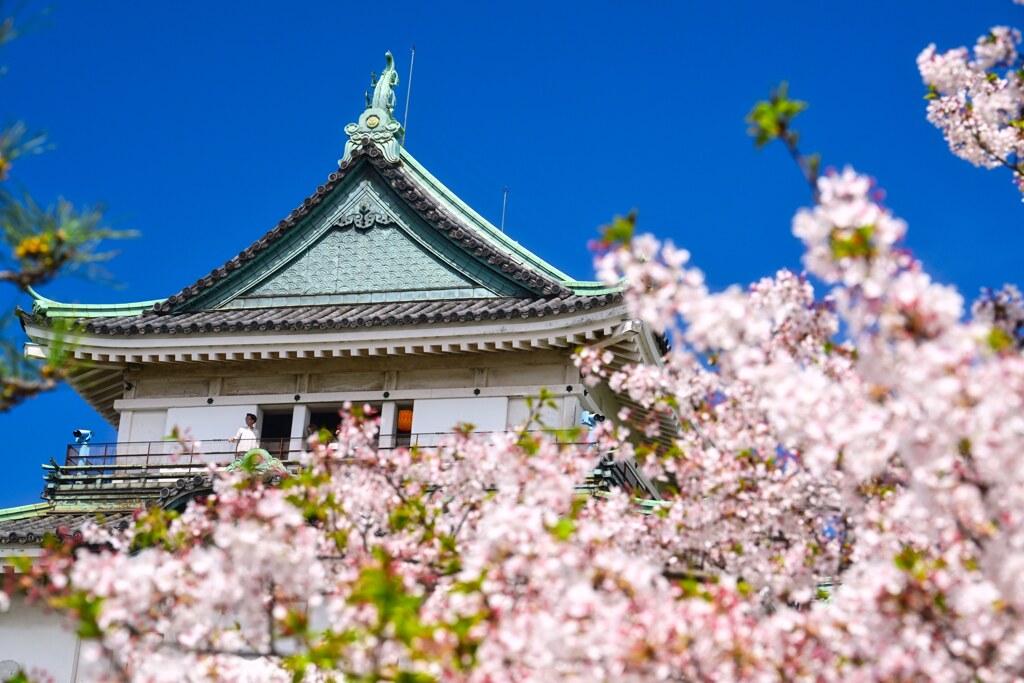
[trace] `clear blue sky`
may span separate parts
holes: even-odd
[[[915,56],[931,41],[945,48],[971,43],[992,24],[1024,25],[1024,10],[1008,0],[731,2],[356,3],[318,2],[54,3],[47,27],[10,45],[0,54],[8,72],[0,81],[0,121],[21,119],[49,134],[55,150],[17,164],[13,176],[42,201],[64,196],[78,203],[104,203],[113,226],[142,231],[109,267],[124,289],[114,290],[73,277],[41,288],[50,299],[96,303],[163,298],[220,265],[276,224],[335,168],[344,144],[343,127],[361,113],[370,70],[381,70],[385,49],[394,51],[401,79],[398,111],[404,111],[410,45],[417,47],[407,147],[430,171],[492,222],[500,221],[502,187],[510,187],[506,231],[540,255],[581,280],[593,274],[585,244],[612,215],[638,208],[642,227],[687,247],[714,287],[748,282],[782,267],[799,269],[799,246],[790,233],[790,218],[808,199],[807,189],[780,148],[755,153],[742,118],[780,80],[789,80],[792,95],[812,104],[800,125],[808,151],[819,150],[828,165],[851,165],[878,178],[893,209],[910,223],[908,243],[939,280],[956,284],[970,300],[982,286],[1021,281],[1024,207],[1005,173],[980,171],[950,155],[939,133],[926,122]],[[40,464],[52,457],[60,461],[73,428],[95,428],[100,440],[115,440],[116,433],[66,387],[0,416],[7,473],[0,488],[0,507],[38,502],[42,484]],[[27,301],[5,294],[9,306]]]

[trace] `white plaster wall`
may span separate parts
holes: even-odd
[[[286,393],[296,391],[296,380],[294,375],[290,374],[281,375],[257,375],[233,377],[224,377],[222,381],[221,394],[227,396],[235,396],[257,394]]]
[[[72,683],[74,679],[78,640],[75,634],[58,615],[45,613],[37,606],[26,605],[20,597],[13,597],[10,609],[0,614],[0,662],[13,660],[23,667],[30,676],[34,670],[47,673],[56,683]],[[33,680],[46,680],[46,678],[32,676]]]
[[[290,430],[290,441],[289,448],[293,453],[305,450],[307,449],[306,438],[306,427],[310,424],[311,414],[311,410],[309,406],[300,404],[293,407],[292,420]]]
[[[138,398],[152,397],[156,398],[165,397],[192,397],[205,396],[209,394],[210,383],[208,378],[155,376],[138,378],[134,396]]]
[[[121,440],[131,442],[144,442],[159,441],[165,438],[169,433],[166,429],[167,419],[167,410],[139,410],[134,412],[132,417],[130,433],[121,435]]]
[[[451,432],[456,425],[470,423],[477,432],[505,431],[506,425],[506,417],[508,406],[508,397],[475,397],[466,398],[422,399],[414,402],[412,432],[419,445],[432,445],[437,442],[437,437],[431,437],[430,434]]]
[[[309,391],[316,392],[383,390],[384,385],[384,371],[369,372],[351,371],[349,372],[323,373],[311,375],[309,379]]]
[[[566,429],[572,427],[571,418],[565,419],[564,399],[553,399],[557,407],[544,406],[540,409],[538,418],[543,427],[554,429]],[[524,424],[532,413],[527,398],[512,398],[508,400],[507,421],[507,427],[518,427]],[[533,409],[535,410],[538,404],[538,399],[533,398]],[[532,426],[533,430],[539,428],[536,422]]]
[[[557,390],[566,384],[566,374],[567,366],[563,364],[541,364],[539,365],[522,365],[488,368],[487,386],[514,386],[537,385],[546,386],[553,390]]]
[[[254,404],[244,405],[189,407],[168,408],[165,430],[169,435],[176,426],[180,434],[187,435],[195,444],[195,452],[189,456],[195,461],[224,463],[232,460],[234,445],[225,442],[229,437],[233,437],[239,428],[245,425],[244,418],[247,413],[257,414],[257,430],[261,430],[262,410]],[[167,448],[175,448],[178,444],[169,444]]]
[[[165,429],[167,410],[137,410],[135,411],[124,411],[119,432],[119,444],[117,448],[117,465],[143,465],[149,456],[174,452],[177,445],[163,442],[168,433]]]
[[[196,440],[215,440],[222,441],[234,436],[238,429],[245,425],[244,418],[247,413],[255,413],[258,419],[262,417],[261,411],[254,405],[213,406],[174,408],[167,410],[165,434],[169,434],[177,426],[179,433],[186,433]]]
[[[452,366],[437,368],[411,369],[398,371],[396,389],[425,389],[474,386],[476,375],[476,368],[460,366],[453,363]]]

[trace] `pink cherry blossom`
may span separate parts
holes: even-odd
[[[65,537],[22,575],[7,577],[0,608],[13,590],[65,612],[85,626],[84,675],[96,680],[302,680],[506,682],[545,681],[759,681],[1020,680],[1024,667],[1024,475],[1024,304],[1016,286],[985,292],[966,315],[960,292],[931,278],[907,247],[907,224],[881,203],[874,180],[849,168],[816,178],[816,203],[793,216],[792,232],[804,245],[805,274],[781,270],[748,285],[712,291],[686,251],[645,234],[615,246],[596,260],[601,279],[621,286],[628,311],[672,343],[660,363],[628,364],[600,345],[580,348],[574,358],[586,382],[631,399],[580,446],[578,435],[538,432],[540,414],[506,434],[455,433],[432,448],[377,450],[375,421],[349,405],[333,442],[311,438],[302,472],[278,486],[244,474],[213,471],[214,491],[177,514],[148,509],[124,532],[88,524],[80,542]],[[955,153],[981,166],[1018,162],[1022,80],[1015,74],[1020,33],[998,26],[971,51],[925,49],[917,63],[933,94],[927,117],[942,129]],[[659,496],[643,500],[623,489],[588,491],[582,486],[595,470],[618,463],[655,482]]]

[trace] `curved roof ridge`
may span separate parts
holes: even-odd
[[[83,318],[137,315],[151,309],[163,299],[146,301],[109,304],[84,304],[59,302],[43,296],[31,287],[27,287],[27,293],[33,298],[32,315],[40,314],[50,318]]]
[[[471,222],[473,227],[480,229],[485,237],[521,258],[527,263],[544,272],[551,277],[563,283],[572,282],[572,278],[535,254],[485,219],[451,190],[435,177],[404,148],[401,148],[401,159],[427,188],[434,190],[434,195],[443,200],[447,208],[453,209]]]
[[[593,294],[616,293],[621,291],[621,285],[609,285],[603,281],[589,280],[576,280],[535,254],[516,240],[510,237],[483,217],[428,171],[404,146],[400,151],[401,159],[419,180],[443,200],[447,208],[455,210],[482,232],[485,238],[522,259],[525,263],[539,270],[577,294]]]

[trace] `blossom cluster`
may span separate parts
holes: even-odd
[[[644,462],[653,478],[683,493],[668,517],[691,505],[707,517],[682,532],[717,547],[732,541],[747,548],[783,534],[790,557],[776,549],[765,557],[720,554],[722,572],[758,579],[757,587],[791,604],[800,602],[800,544],[805,546],[803,565],[821,585],[825,566],[811,562],[841,538],[846,546],[835,555],[842,585],[828,606],[757,620],[758,642],[814,643],[811,658],[795,669],[770,659],[787,677],[956,680],[1016,680],[1024,666],[1023,591],[1016,579],[1023,565],[1024,475],[1017,450],[1024,434],[1024,360],[1020,353],[1023,310],[1017,288],[985,292],[965,321],[961,296],[951,287],[934,283],[902,243],[907,226],[882,205],[870,179],[848,169],[817,179],[818,204],[795,215],[792,232],[804,242],[807,271],[832,287],[820,302],[806,277],[783,271],[746,289],[707,294],[700,273],[670,267],[677,251],[646,237],[604,257],[602,266],[609,281],[628,273],[627,300],[635,316],[656,311],[661,327],[673,335],[674,351],[657,380],[644,379],[650,371],[626,369],[611,377],[642,405],[677,405],[684,427],[677,454]],[[721,519],[738,506],[750,527],[733,529]],[[761,475],[750,468],[751,454],[770,455]],[[781,509],[789,526],[768,517]],[[661,287],[651,306],[650,280]],[[740,479],[742,490],[722,488]],[[786,633],[773,632],[783,618]],[[691,488],[707,479],[704,490]]]
[[[951,152],[977,166],[988,168],[1009,167],[1018,186],[1024,192],[1024,158],[1021,153],[1024,148],[1024,86],[1019,49],[1022,37],[1019,30],[997,25],[980,37],[972,50],[962,47],[940,53],[932,43],[918,55],[917,64],[924,83],[929,88],[927,112],[927,119],[943,132]]]

